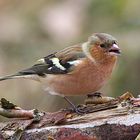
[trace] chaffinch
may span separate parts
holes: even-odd
[[[8,76],[0,78],[0,81],[9,79],[22,78],[32,79],[41,82],[43,85],[45,90],[49,93],[54,95],[58,95],[64,97],[68,96],[81,95],[86,95],[90,93],[93,93],[97,91],[104,85],[111,75],[113,69],[117,60],[117,56],[121,53],[120,49],[117,45],[117,43],[116,39],[112,36],[108,34],[104,33],[94,33],[93,35],[89,37],[87,42],[86,42],[69,47],[66,48],[58,52],[56,52],[45,57],[37,61],[37,63],[31,67],[21,71],[13,75]],[[71,104],[69,100],[67,101]]]

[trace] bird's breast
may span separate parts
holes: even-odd
[[[68,96],[68,95],[72,96],[77,95],[85,95],[89,93],[92,93],[97,91],[105,84],[107,80],[110,76],[112,72],[113,66],[114,68],[115,61],[109,63],[103,64],[94,64],[93,62],[87,61],[88,62],[84,61],[86,62],[84,63],[78,67],[72,72],[68,74],[54,75],[49,74],[44,80],[42,80],[43,83],[45,87],[45,90],[52,94],[62,95]]]

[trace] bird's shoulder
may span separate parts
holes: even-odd
[[[85,53],[84,53],[82,48],[82,44],[76,44],[78,45],[71,46],[64,49],[60,51],[59,51],[55,54],[56,56],[57,57],[64,63],[68,61],[76,60],[81,58],[85,57]]]

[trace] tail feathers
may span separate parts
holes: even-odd
[[[23,75],[15,74],[14,75],[10,75],[2,77],[0,77],[0,81],[11,79],[15,79],[21,77],[23,77]]]
[[[40,81],[39,76],[34,74],[29,74],[23,75],[19,73],[17,74],[12,75],[1,77],[0,76],[0,81],[9,80],[10,79],[14,79],[23,78],[37,81]]]
[[[11,79],[23,78],[30,79],[34,80],[39,81],[39,76],[44,76],[44,75],[41,70],[43,70],[39,68],[42,68],[41,66],[39,67],[37,66],[39,65],[36,65],[32,67],[21,71],[15,74],[2,77],[0,77],[0,81]],[[44,70],[44,66],[43,69]]]

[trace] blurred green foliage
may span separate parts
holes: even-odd
[[[115,71],[109,83],[104,87],[102,91],[113,96],[117,96],[127,91],[132,91],[136,95],[140,93],[139,84],[140,78],[139,74],[140,68],[140,19],[139,15],[140,11],[139,7],[140,1],[120,0],[115,1],[109,0],[71,0],[61,0],[57,1],[55,0],[51,1],[47,0],[34,1],[32,0],[28,1],[26,0],[22,1],[14,0],[1,0],[0,3],[0,76],[10,74],[27,67],[31,66],[37,59],[68,46],[77,43],[85,41],[93,32],[105,32],[111,34],[117,38],[122,51],[122,55],[119,59],[119,62]],[[0,83],[0,97],[4,97],[24,108],[37,108],[49,111],[53,111],[65,105],[65,102],[59,97],[48,95],[42,90],[41,85],[35,82],[26,80],[13,80]],[[72,98],[75,103],[82,101],[83,97],[76,97]]]

